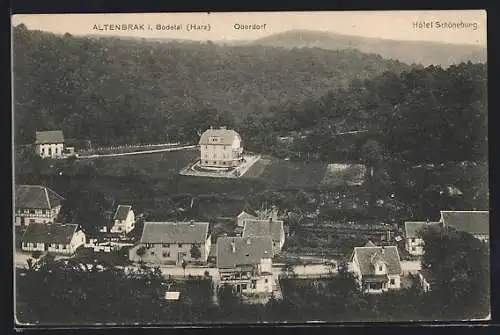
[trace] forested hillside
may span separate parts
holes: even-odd
[[[13,29],[14,69],[15,136],[17,143],[32,143],[36,129],[63,129],[67,138],[90,139],[96,144],[150,142],[193,139],[205,124],[195,121],[209,117],[208,111],[232,118],[266,110],[269,106],[292,102],[298,103],[307,98],[316,98],[333,89],[346,86],[354,79],[368,79],[387,71],[398,73],[410,69],[408,65],[355,51],[331,51],[319,49],[287,50],[281,48],[258,46],[219,46],[212,43],[187,43],[125,40],[110,38],[102,39],[55,35],[48,33],[28,30],[21,24]]]
[[[395,59],[409,64],[413,63],[427,65],[436,65],[447,66],[469,61],[474,62],[485,62],[487,54],[485,47],[473,45],[464,45],[422,41],[408,41],[392,40],[376,38],[369,38],[358,36],[352,36],[319,31],[294,30],[282,33],[270,35],[252,42],[254,45],[277,46],[288,48],[299,48],[303,47],[312,48],[316,47],[329,50],[357,49],[363,52],[380,54],[383,57],[389,59]]]
[[[439,67],[432,66],[398,74],[387,72],[378,77],[366,81],[354,80],[348,88],[335,90],[318,99],[313,99],[294,106],[285,105],[273,109],[273,113],[265,115],[253,114],[248,116],[245,122],[245,138],[256,146],[267,147],[272,146],[273,140],[269,134],[309,130],[307,137],[295,142],[290,151],[295,151],[312,153],[327,160],[383,160],[388,158],[400,161],[417,162],[439,162],[477,160],[482,161],[486,159],[487,151],[487,89],[486,85],[487,69],[485,64],[463,63],[457,66],[452,66],[445,70]],[[357,141],[350,141],[344,136],[336,136],[340,131],[365,129],[370,131],[371,144],[365,147],[366,137],[355,136]]]

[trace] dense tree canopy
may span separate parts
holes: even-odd
[[[444,69],[440,67],[412,68],[403,64],[353,50],[329,51],[316,48],[287,50],[260,46],[217,46],[213,44],[123,40],[111,38],[99,39],[52,35],[15,27],[14,34],[15,139],[19,143],[32,143],[35,129],[64,129],[66,137],[92,141],[97,144],[175,141],[197,142],[201,131],[212,125],[225,125],[234,127],[241,133],[249,150],[277,153],[280,149],[275,136],[298,132],[302,136],[287,150],[289,155],[298,152],[310,159],[315,157],[330,160],[371,160],[373,155],[411,162],[485,160],[487,143],[486,64],[463,63]],[[377,150],[367,156],[366,135],[378,141]],[[337,134],[352,130],[369,130],[368,134],[341,136]]]
[[[202,120],[217,122],[217,117],[210,113],[215,109],[222,119],[226,114],[238,118],[246,114],[266,110],[270,106],[292,101],[299,102],[307,98],[317,97],[336,87],[345,87],[354,78],[366,79],[386,71],[400,72],[410,67],[397,61],[385,60],[379,56],[364,54],[356,50],[332,51],[317,49],[286,50],[281,48],[257,46],[218,46],[211,43],[188,43],[63,36],[28,30],[19,26],[13,32],[15,111],[15,134],[17,143],[32,143],[36,129],[63,129],[67,138],[91,139],[96,143],[120,143],[157,142],[176,139],[191,140],[198,130],[210,125]]]

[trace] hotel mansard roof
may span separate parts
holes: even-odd
[[[231,129],[228,129],[224,127],[218,128],[212,128],[208,129],[201,135],[199,143],[201,145],[232,145],[235,139],[241,140],[240,135],[235,131]]]

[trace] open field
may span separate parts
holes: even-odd
[[[273,187],[287,188],[302,187],[308,188],[312,187],[319,186],[324,177],[327,164],[320,162],[287,161],[271,158],[269,163],[258,177],[261,180]]]
[[[331,186],[350,185],[362,185],[365,179],[366,167],[361,164],[328,164],[324,177],[322,184]]]

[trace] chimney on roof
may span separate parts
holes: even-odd
[[[234,240],[231,240],[231,249],[232,253],[235,253],[236,252],[236,248]]]
[[[214,129],[213,126],[210,126],[210,129],[213,130]]]
[[[246,244],[249,245],[251,244],[251,241],[249,237],[246,241]]]

